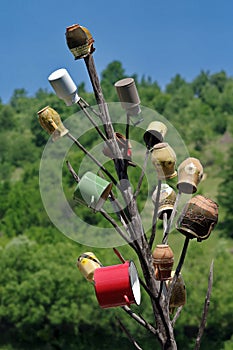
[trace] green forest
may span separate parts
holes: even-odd
[[[29,96],[24,87],[15,89],[9,102],[5,104],[0,101],[0,199],[0,350],[53,349],[69,350],[100,349],[134,349],[117,323],[116,316],[121,319],[144,350],[157,349],[158,345],[152,336],[124,313],[120,308],[100,309],[92,285],[86,282],[76,267],[77,256],[86,251],[93,251],[105,265],[118,264],[118,259],[111,248],[96,248],[82,245],[63,235],[52,223],[45,210],[41,198],[39,184],[39,171],[42,154],[49,137],[38,122],[37,111],[48,105],[55,109],[60,115],[64,123],[69,116],[79,111],[79,107],[75,105],[68,107],[55,94],[39,88],[34,96]],[[142,105],[156,111],[167,119],[178,131],[185,143],[191,157],[197,157],[203,165],[205,177],[198,188],[198,192],[216,201],[219,205],[219,221],[209,239],[200,243],[191,241],[182,272],[187,292],[187,302],[176,324],[175,333],[179,349],[193,349],[200,321],[207,288],[210,263],[214,258],[214,279],[207,324],[200,349],[233,350],[233,328],[232,317],[233,311],[232,288],[233,254],[233,201],[230,194],[233,189],[233,81],[224,71],[213,73],[202,71],[189,83],[178,74],[162,89],[157,82],[146,76],[139,78],[137,74],[133,75],[137,86]],[[119,102],[113,83],[127,76],[120,61],[114,61],[109,64],[101,74],[100,79],[106,102]],[[142,291],[142,302],[140,306],[131,306],[148,321],[153,322],[148,296]],[[79,94],[91,105],[96,105],[94,95],[86,90],[85,84],[81,83],[78,87]],[[82,141],[88,150],[98,142],[98,134],[91,133],[83,136]],[[123,245],[119,249],[123,256],[138,263],[135,253],[129,246]],[[80,215],[94,221],[98,227],[98,216],[93,215],[89,208],[79,206]],[[175,253],[180,251],[178,231],[171,235],[171,244]],[[73,180],[68,171],[64,171],[64,178],[67,186],[73,186]],[[81,150],[73,150],[73,156],[77,165],[82,159]],[[137,178],[140,173],[132,171],[132,181],[137,184]]]

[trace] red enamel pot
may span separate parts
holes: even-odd
[[[135,304],[139,305],[141,300],[140,285],[137,270],[135,264],[131,261],[127,261],[123,264],[103,267],[95,269],[94,276],[94,283],[96,296],[99,304],[101,308],[107,308],[128,305],[135,303]]]

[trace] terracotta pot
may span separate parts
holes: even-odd
[[[169,303],[169,308],[175,308],[180,306],[185,305],[186,301],[186,289],[184,281],[180,273],[173,288],[171,296]],[[167,288],[169,288],[172,282],[172,280],[167,280],[166,283]],[[172,275],[171,273],[172,279],[173,279],[175,272],[176,271],[172,271]]]
[[[187,194],[195,193],[197,190],[197,186],[200,182],[203,176],[203,168],[199,160],[195,158],[191,157],[189,157],[180,164],[178,168],[178,180],[177,187],[179,191]]]
[[[165,184],[161,184],[161,188],[159,201],[158,214],[158,218],[162,220],[163,220],[163,214],[166,213],[167,213],[167,218],[169,219],[171,215],[175,203],[176,197],[176,193],[169,185]],[[155,206],[156,203],[157,189],[157,187],[156,186],[156,188],[152,195],[152,200]]]
[[[166,125],[161,122],[157,121],[155,121],[150,123],[143,137],[147,148],[150,149],[155,145],[159,143],[163,142],[164,137],[167,131],[167,129]]]
[[[215,225],[217,224],[218,218],[218,204],[210,199],[207,198],[201,195],[197,195],[187,202],[180,216],[177,221],[176,227],[178,231],[192,239],[193,238],[197,238],[197,241],[201,241],[208,238]]]
[[[153,262],[155,270],[155,273],[156,279],[161,281],[171,279],[171,275],[172,269],[174,262],[174,255],[169,245],[165,244],[161,244],[157,245],[152,255],[153,257]]]
[[[152,150],[151,157],[152,162],[155,167],[158,177],[158,179],[164,180],[165,179],[169,179],[174,177],[178,174],[177,173],[175,169],[176,159],[176,155],[174,151],[170,146],[168,143],[160,143],[156,145],[155,145]]]
[[[94,39],[93,39],[91,34],[88,29],[78,24],[73,25],[66,28],[66,38],[67,44],[70,50],[74,56],[76,60],[79,59],[83,58],[94,52],[94,46],[93,48]]]
[[[77,262],[77,266],[82,275],[90,282],[93,282],[94,280],[94,271],[98,268],[102,267],[102,264],[92,252],[88,252],[81,254],[78,258]]]
[[[45,130],[50,134],[52,134],[52,138],[54,142],[55,141],[60,138],[66,135],[69,131],[70,130],[66,129],[62,122],[58,113],[52,108],[48,106],[44,107],[44,108],[37,112],[39,119],[39,121],[43,129]]]
[[[89,207],[93,208],[95,211],[99,211],[102,207],[107,199],[112,188],[112,183],[109,182],[95,174],[91,172],[86,172],[82,177],[75,190],[74,195],[74,199],[83,204],[85,204]]]
[[[123,264],[118,265],[103,267],[95,270],[94,275],[95,290],[97,299],[99,304],[102,308],[107,308],[128,305],[135,303],[139,305],[141,300],[140,285],[137,270],[135,264],[131,261],[127,261]]]

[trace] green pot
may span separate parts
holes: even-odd
[[[96,211],[99,211],[108,197],[111,190],[113,184],[91,172],[86,172],[82,177],[75,190],[74,195],[74,199],[83,204],[83,203],[92,208]]]

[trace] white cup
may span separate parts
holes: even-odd
[[[48,79],[56,94],[59,98],[63,99],[67,106],[71,106],[73,104],[77,103],[80,99],[80,98],[77,92],[77,87],[66,69],[62,68],[55,71],[49,75]]]

